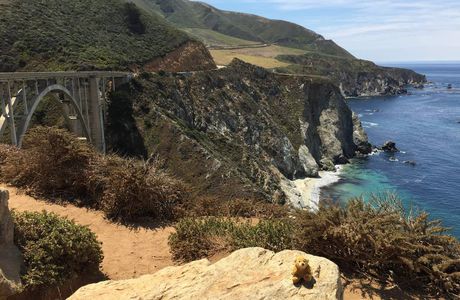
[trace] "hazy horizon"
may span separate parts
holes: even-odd
[[[444,0],[437,1],[389,0],[366,1],[360,0],[332,0],[324,2],[309,0],[268,0],[264,1],[250,0],[235,0],[231,2],[223,0],[206,0],[203,1],[220,9],[254,14],[273,19],[285,20],[296,23],[314,31],[335,42],[359,58],[382,62],[430,62],[442,61],[451,62],[460,61],[460,6],[460,1]]]

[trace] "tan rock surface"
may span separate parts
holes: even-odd
[[[249,248],[236,251],[229,256],[213,264],[206,259],[194,262],[181,266],[165,268],[152,275],[146,275],[136,279],[116,281],[106,281],[82,287],[68,299],[74,300],[87,299],[210,299],[335,299],[342,299],[342,288],[339,270],[335,264],[324,258],[307,255],[302,252],[289,250],[277,253],[260,248]],[[315,274],[315,282],[311,284],[303,284],[296,286],[292,284],[290,273],[295,257],[299,255],[305,255],[309,259],[311,268]]]
[[[14,246],[13,239],[14,230],[13,223],[8,206],[8,192],[0,190],[0,299],[6,299],[6,297],[16,294],[18,291],[18,287],[20,284],[20,277],[19,273],[22,260],[19,250]]]

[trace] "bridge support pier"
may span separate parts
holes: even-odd
[[[106,149],[104,131],[103,112],[102,108],[101,93],[99,89],[100,83],[100,79],[96,77],[90,77],[89,80],[89,115],[90,133],[93,145],[99,150],[105,154]],[[104,93],[104,91],[101,92]]]

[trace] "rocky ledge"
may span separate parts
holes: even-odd
[[[302,252],[289,250],[277,253],[260,248],[247,248],[235,252],[229,256],[213,264],[206,259],[193,262],[182,266],[168,267],[152,275],[147,275],[134,279],[118,281],[106,281],[82,287],[68,299],[72,300],[87,299],[244,299],[342,299],[342,288],[339,269],[334,263],[324,258],[308,255]],[[314,277],[311,283],[293,284],[291,278],[291,271],[295,258],[299,255],[304,255],[309,261]]]
[[[8,297],[18,293],[20,284],[20,275],[19,275],[21,263],[21,255],[18,249],[14,246],[13,239],[14,230],[13,223],[8,206],[8,192],[0,190],[0,300],[6,299]]]

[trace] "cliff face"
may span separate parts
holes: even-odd
[[[337,84],[340,88],[343,96],[348,97],[390,95],[394,95],[407,93],[406,86],[410,84],[422,84],[426,82],[426,77],[411,70],[398,68],[381,67],[369,61],[355,59],[321,55],[317,54],[306,54],[301,56],[291,55],[281,55],[277,59],[293,64],[288,67],[277,71],[292,73],[324,76],[329,78]]]
[[[156,72],[161,70],[169,72],[178,72],[199,71],[216,69],[217,67],[211,55],[206,47],[202,43],[195,41],[188,41],[188,42],[162,57],[154,59],[143,66],[142,69],[151,72]]]
[[[133,107],[133,111],[118,109],[119,115],[111,114],[112,126],[118,130],[108,130],[110,140],[116,140],[117,136],[125,136],[127,141],[136,141],[136,148],[128,143],[112,145],[114,150],[136,155],[142,154],[128,150],[145,148],[149,155],[158,155],[168,169],[191,185],[198,192],[230,198],[235,197],[255,197],[282,203],[286,199],[279,186],[282,178],[294,179],[314,175],[318,168],[331,169],[334,163],[343,162],[353,156],[357,147],[353,139],[354,125],[351,112],[336,86],[329,81],[272,74],[263,69],[236,60],[227,68],[219,70],[167,76],[144,74],[112,96],[112,107],[124,102]],[[126,133],[122,128],[131,128]],[[132,128],[138,128],[134,134]]]

